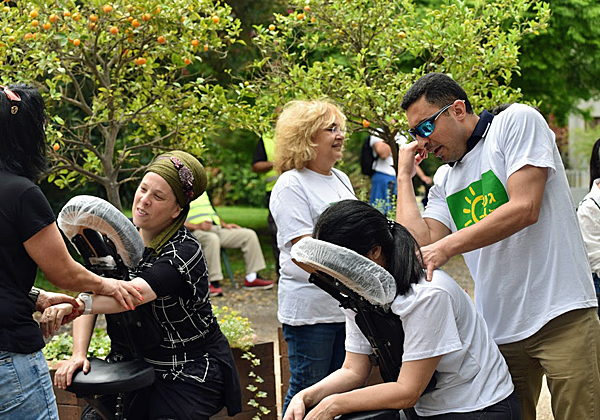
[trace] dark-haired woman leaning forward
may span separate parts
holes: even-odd
[[[370,374],[371,364],[368,356],[373,350],[354,322],[353,312],[346,310],[346,357],[342,368],[316,384],[298,393],[289,404],[284,420],[301,420],[310,408],[307,419],[332,419],[337,415],[360,411],[388,409],[401,409],[414,406],[419,418],[432,419],[521,419],[520,408],[506,363],[488,332],[485,323],[469,297],[450,276],[439,270],[435,271],[431,282],[427,282],[420,261],[417,243],[404,227],[388,219],[368,204],[352,200],[345,200],[333,205],[322,213],[314,229],[313,237],[353,250],[385,268],[396,280],[397,294],[390,309],[401,318],[405,334],[403,362],[397,382],[386,383],[361,388]],[[437,382],[435,390],[421,396],[435,371]]]

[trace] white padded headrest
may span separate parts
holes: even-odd
[[[291,255],[295,262],[307,265],[317,270],[325,272],[338,280],[346,286],[360,295],[372,304],[386,308],[390,306],[396,295],[396,284],[392,275],[381,266],[367,258],[349,249],[323,241],[308,237],[305,237],[292,246]]]
[[[134,225],[126,216],[110,203],[100,198],[84,195],[74,197],[67,202],[60,212],[57,219],[58,226],[70,240],[79,233],[80,228],[89,228],[107,236],[114,244],[125,265],[130,268],[137,266],[143,255],[144,245],[140,235]]]

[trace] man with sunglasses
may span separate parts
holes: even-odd
[[[522,407],[523,419],[534,419],[543,376],[547,377],[552,399],[553,414],[556,419],[600,419],[600,326],[596,312],[597,304],[587,259],[563,165],[552,132],[539,112],[527,105],[513,104],[496,116],[484,111],[479,116],[474,113],[465,91],[453,80],[444,74],[430,73],[417,80],[404,96],[401,106],[406,112],[411,136],[416,140],[399,150],[397,221],[410,229],[422,247],[428,281],[434,270],[456,255],[462,254],[475,282],[475,301],[509,366]],[[439,175],[429,194],[429,202],[422,216],[418,211],[411,182],[415,168],[430,152],[448,164]]]

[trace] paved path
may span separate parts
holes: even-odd
[[[238,311],[244,316],[249,318],[260,341],[272,341],[277,343],[277,329],[280,325],[277,319],[277,287],[270,290],[257,290],[249,291],[240,287],[241,281],[235,289],[228,281],[222,283],[225,296],[211,299],[215,305],[226,305]],[[462,257],[454,257],[444,268],[472,297],[474,286],[473,281]],[[550,407],[550,397],[545,384],[538,405],[537,420],[553,420]],[[279,367],[276,363],[277,380],[280,382]],[[277,356],[279,351],[276,344],[275,351]],[[278,396],[278,401],[282,400]]]

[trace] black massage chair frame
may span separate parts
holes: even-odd
[[[66,390],[75,393],[86,400],[104,420],[126,420],[127,410],[134,405],[127,393],[141,389],[148,386],[154,382],[155,373],[153,367],[144,361],[142,355],[143,351],[137,344],[136,338],[144,335],[144,321],[138,311],[128,311],[118,314],[106,316],[112,330],[119,330],[119,337],[123,337],[122,344],[126,346],[130,352],[131,360],[115,363],[109,363],[103,360],[95,358],[90,358],[90,371],[87,375],[80,371],[75,374],[71,386]],[[84,228],[71,239],[73,243],[82,257],[86,268],[101,276],[125,280],[129,280],[129,272],[118,253],[114,244],[107,236],[89,228]],[[101,403],[99,398],[104,395],[117,395],[117,402],[114,414]],[[112,257],[113,261],[106,260],[101,257]]]
[[[341,307],[352,310],[356,313],[355,322],[374,350],[370,360],[374,366],[379,366],[381,376],[384,382],[393,382],[397,381],[402,361],[404,334],[401,319],[395,314],[371,303],[354,291],[332,276],[320,270],[316,270],[309,276],[309,281],[325,291],[339,302]],[[341,420],[363,420],[370,419],[392,420],[400,418],[398,410],[380,410],[378,411],[360,412],[341,416]],[[418,418],[413,408],[403,410],[408,420],[413,420]],[[436,387],[435,373],[424,392],[429,393]]]

